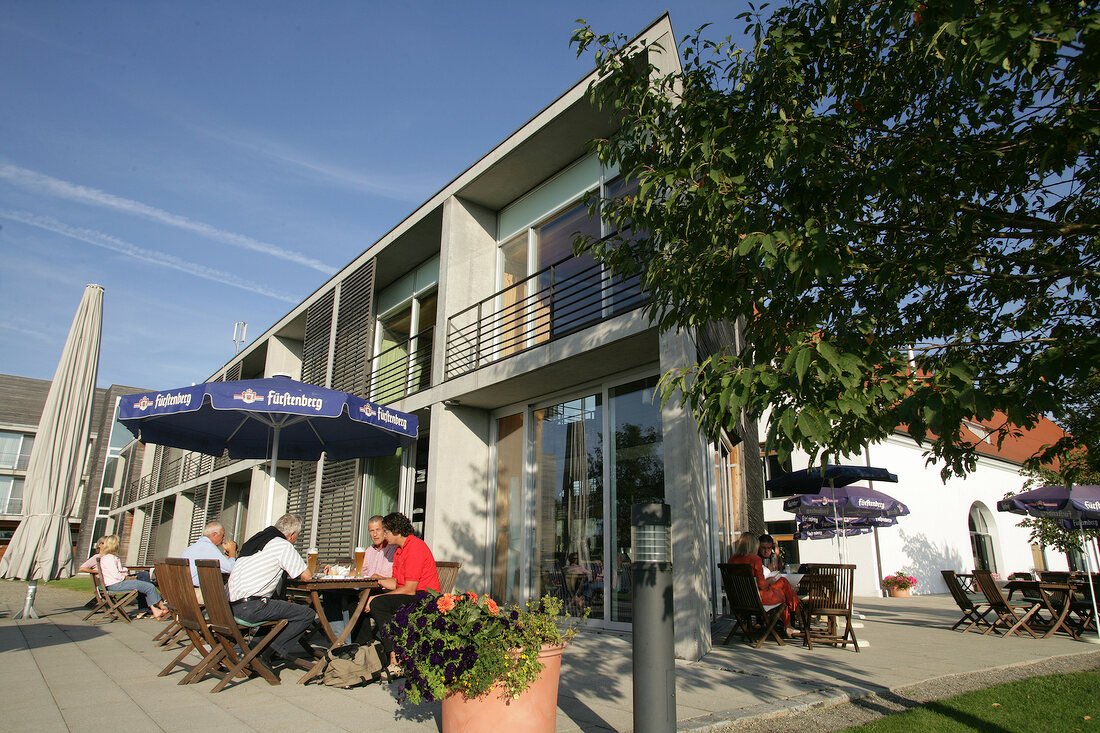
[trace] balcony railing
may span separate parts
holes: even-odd
[[[570,334],[645,304],[649,298],[640,289],[638,276],[623,278],[611,276],[597,263],[588,265],[585,260],[569,257],[509,287],[448,318],[446,351],[445,378],[453,378]]]
[[[431,327],[377,354],[373,359],[370,386],[370,397],[373,401],[384,404],[398,400],[430,386],[431,380],[431,363],[435,328]]]

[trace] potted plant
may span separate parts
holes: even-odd
[[[917,579],[902,572],[898,571],[892,575],[886,576],[882,581],[882,585],[887,591],[890,597],[911,597],[910,589],[917,584]]]
[[[471,592],[456,594],[422,593],[418,600],[398,611],[389,627],[396,655],[407,676],[401,692],[411,703],[434,700],[443,701],[443,733],[484,730],[553,731],[556,723],[556,704],[561,652],[575,634],[581,618],[565,624],[562,600],[548,596],[521,607],[501,607],[489,596]]]

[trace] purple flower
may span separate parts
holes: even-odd
[[[425,616],[421,615],[415,619],[415,623],[418,628],[422,628],[427,625],[428,622]]]
[[[430,662],[432,665],[439,666],[443,664],[444,660],[442,655],[433,652],[430,656]]]

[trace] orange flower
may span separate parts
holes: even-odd
[[[476,603],[478,599],[478,595],[474,592],[473,591],[469,591],[468,590],[467,595],[470,599]]]
[[[499,608],[497,604],[491,597],[486,600],[486,607],[489,612],[493,615],[497,615],[499,611]]]
[[[445,594],[440,597],[437,603],[437,606],[441,613],[445,613],[455,607],[455,597],[451,594]]]

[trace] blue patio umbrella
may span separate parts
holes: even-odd
[[[908,515],[909,511],[905,504],[886,494],[867,487],[857,486],[843,486],[836,488],[822,488],[819,493],[795,495],[784,500],[783,505],[784,510],[805,516],[827,517],[836,525],[842,520],[857,518],[892,518]]]
[[[400,447],[415,443],[419,430],[416,416],[379,405],[354,395],[299,382],[286,377],[205,383],[177,389],[131,395],[123,398],[118,419],[141,441],[219,456],[228,451],[229,458],[270,458],[267,524],[271,524],[276,465],[279,459],[318,460],[323,452],[332,461],[359,457],[391,455]]]
[[[856,465],[830,465],[805,469],[777,476],[766,483],[768,490],[792,490],[800,494],[784,500],[784,509],[798,514],[832,516],[836,525],[842,516],[900,516],[908,513],[908,509],[891,497],[865,487],[855,487],[859,492],[848,491],[847,487],[860,480],[898,482],[897,476],[884,468]],[[843,562],[845,553],[838,536],[838,552]],[[866,492],[862,504],[854,497],[861,492]]]
[[[1063,527],[1079,529],[1082,536],[1082,545],[1085,546],[1084,529],[1095,527],[1100,517],[1100,485],[1048,485],[1017,494],[997,502],[997,509],[1001,511],[1059,520]],[[1086,546],[1085,559],[1095,620],[1099,619],[1090,557]],[[1096,633],[1100,638],[1100,620]]]

